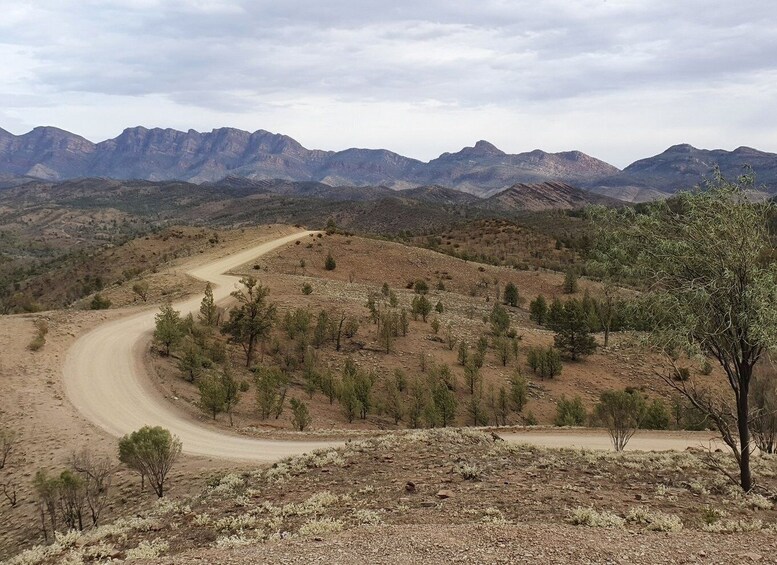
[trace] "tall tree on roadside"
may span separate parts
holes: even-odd
[[[167,302],[161,306],[160,312],[155,315],[155,320],[154,341],[165,347],[165,355],[170,355],[171,348],[175,347],[183,339],[184,331],[181,317],[179,311],[174,310],[170,302]]]
[[[739,476],[734,476],[719,468],[747,492],[753,488],[750,459],[753,448],[750,432],[752,414],[749,402],[753,369],[766,351],[777,345],[777,271],[768,224],[775,216],[775,205],[770,200],[754,204],[748,197],[748,191],[754,187],[754,177],[748,174],[733,182],[726,181],[717,170],[713,179],[698,192],[681,194],[669,201],[651,204],[642,208],[619,211],[598,211],[600,231],[594,253],[594,265],[628,280],[643,282],[645,310],[652,328],[650,336],[654,344],[668,354],[668,361],[679,351],[703,354],[716,360],[722,368],[731,394],[728,398],[699,385],[696,378],[679,382],[672,378],[673,368],[661,375],[666,383],[682,394],[717,427],[738,464]]]
[[[240,284],[245,287],[232,292],[231,296],[238,301],[238,305],[231,310],[229,319],[222,328],[222,332],[230,336],[230,341],[239,345],[243,348],[246,358],[246,366],[250,367],[257,343],[266,338],[276,317],[276,305],[267,302],[269,288],[262,286],[255,278],[249,276],[241,278]]]
[[[199,313],[199,317],[202,323],[207,326],[214,326],[217,322],[217,308],[215,304],[213,292],[210,282],[208,282],[205,287],[204,296],[201,302]]]

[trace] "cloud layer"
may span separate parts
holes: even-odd
[[[338,150],[352,145],[382,147],[426,159],[485,137],[507,151],[580,149],[621,166],[681,141],[705,147],[731,148],[744,144],[777,151],[774,83],[777,75],[777,8],[760,1],[583,0],[578,2],[486,0],[478,2],[335,0],[329,2],[244,0],[55,0],[35,2],[4,1],[0,36],[0,126],[19,134],[38,124],[56,125],[97,140],[117,135],[125,126],[138,125],[204,129],[226,125],[248,129],[264,128],[292,135],[307,146]]]

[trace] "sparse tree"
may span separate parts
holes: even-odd
[[[335,269],[336,267],[336,262],[331,253],[332,252],[328,252],[324,265],[326,270],[331,271]]]
[[[638,391],[620,391],[611,390],[601,393],[600,400],[594,410],[594,419],[602,426],[606,428],[611,438],[614,449],[618,452],[622,451],[641,424],[644,417],[646,408],[644,399]]]
[[[423,321],[426,322],[428,315],[432,312],[432,307],[431,303],[428,299],[425,294],[421,294],[421,295],[414,297],[411,305],[412,307],[412,312],[416,314],[421,316]]]
[[[467,404],[467,413],[469,417],[470,425],[475,426],[483,426],[488,424],[488,418],[487,413],[483,405],[482,399],[480,396],[472,395]]]
[[[212,287],[210,282],[208,282],[205,287],[204,296],[201,302],[199,310],[199,318],[202,323],[207,326],[216,326],[218,318]]]
[[[501,335],[506,333],[510,327],[510,318],[508,312],[502,305],[497,302],[493,307],[490,315],[490,319],[493,335]]]
[[[149,283],[146,281],[139,281],[133,285],[132,290],[135,294],[145,302],[147,301],[148,297],[149,287]]]
[[[205,413],[209,415],[215,420],[218,414],[225,410],[225,396],[221,381],[218,376],[211,374],[199,381],[198,388],[200,395],[200,399],[197,406]]]
[[[156,495],[161,498],[164,494],[166,478],[183,449],[180,440],[165,429],[158,426],[154,427],[144,426],[144,427],[123,437],[119,443],[119,458],[121,462],[137,472],[143,477],[147,477]]]
[[[443,380],[439,380],[434,386],[432,392],[432,403],[436,414],[442,427],[446,427],[454,422],[457,405],[456,396]]]
[[[548,312],[548,306],[545,298],[543,295],[539,295],[529,304],[530,315],[530,319],[540,325],[545,325]]]
[[[517,307],[519,303],[519,294],[517,286],[513,282],[508,282],[504,290],[503,297],[504,303],[512,307]]]
[[[186,339],[181,356],[178,361],[178,367],[185,379],[191,383],[195,382],[202,372],[204,363],[206,359],[202,352],[200,347],[191,339]]]
[[[409,427],[415,429],[421,426],[421,420],[427,405],[427,392],[420,380],[416,378],[410,385],[409,390],[410,395],[407,410],[407,418]]]
[[[510,405],[508,393],[504,386],[500,387],[494,412],[496,422],[498,426],[503,426],[507,425],[510,407]]]
[[[183,325],[179,311],[174,310],[170,302],[166,302],[161,307],[160,312],[155,315],[155,320],[154,341],[163,346],[165,355],[169,356],[172,348],[178,345],[183,338],[184,334]]]
[[[395,425],[397,426],[404,416],[404,404],[403,404],[401,392],[395,380],[387,380],[385,384],[384,409],[387,414],[393,419]]]
[[[596,341],[590,333],[589,321],[580,301],[572,299],[565,303],[561,319],[551,327],[557,333],[554,337],[555,346],[573,361],[593,353],[596,348]]]
[[[494,344],[498,360],[500,361],[503,367],[507,365],[510,359],[512,349],[510,340],[507,337],[499,336],[494,340]]]
[[[107,504],[109,493],[116,467],[113,461],[106,457],[97,456],[87,449],[83,449],[71,455],[71,467],[83,478],[85,498],[90,514],[92,526],[97,526],[101,514]]]
[[[312,421],[307,405],[303,402],[297,399],[292,398],[290,402],[292,413],[292,426],[297,430],[301,432],[308,428]]]
[[[282,413],[288,386],[288,379],[285,374],[276,368],[258,367],[255,371],[255,380],[257,400],[257,406],[261,420],[267,420],[272,414],[277,419]]]
[[[474,361],[470,360],[465,364],[464,371],[467,387],[471,395],[474,395],[477,388],[481,381],[480,369]]]
[[[457,360],[461,366],[465,366],[469,359],[469,347],[466,341],[462,340],[459,343]]]
[[[223,327],[222,331],[230,336],[230,341],[240,345],[244,350],[246,357],[246,366],[250,367],[256,345],[267,337],[277,314],[275,305],[267,302],[269,288],[262,286],[254,277],[243,277],[240,282],[244,288],[235,291],[230,294],[238,301],[238,305],[231,310],[229,320]]]
[[[565,294],[573,294],[578,292],[578,272],[573,268],[571,268],[566,271],[564,280],[563,285],[563,290]]]
[[[525,377],[522,376],[520,372],[516,372],[510,379],[510,394],[509,398],[511,408],[518,413],[522,411],[528,399],[528,383]]]
[[[4,468],[8,462],[12,453],[18,444],[19,440],[18,434],[13,430],[9,428],[2,428],[0,431],[0,469]]]
[[[728,182],[717,172],[700,192],[680,194],[669,202],[654,203],[641,210],[600,212],[600,226],[594,258],[608,272],[615,272],[620,277],[643,282],[646,291],[643,295],[652,329],[650,335],[655,345],[670,353],[682,350],[703,354],[716,360],[724,371],[731,393],[730,400],[711,394],[707,388],[697,386],[696,380],[674,381],[669,373],[662,375],[666,383],[682,394],[714,423],[738,464],[739,478],[727,474],[747,492],[753,488],[750,460],[752,451],[750,391],[753,369],[766,351],[777,347],[777,263],[768,259],[774,250],[769,224],[774,216],[775,204],[769,200],[754,204],[748,193],[754,186],[753,175],[745,175],[733,183]]]
[[[567,399],[562,395],[557,404],[557,410],[554,422],[556,426],[581,426],[585,424],[587,418],[587,414],[581,398],[577,396],[571,400]]]

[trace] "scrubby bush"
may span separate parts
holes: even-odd
[[[335,269],[336,267],[336,261],[331,254],[329,251],[325,260],[324,266],[326,270],[331,271]]]
[[[571,400],[567,399],[562,395],[557,404],[557,408],[554,423],[557,426],[581,426],[585,424],[587,418],[587,414],[581,398],[578,396]]]
[[[302,401],[295,399],[291,399],[290,403],[292,414],[291,422],[294,428],[299,431],[303,431],[308,428],[312,421],[307,405]]]

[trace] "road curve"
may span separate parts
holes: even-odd
[[[161,397],[145,373],[144,360],[145,352],[157,309],[147,309],[103,324],[80,337],[68,351],[63,370],[65,390],[70,402],[90,421],[113,436],[120,437],[145,425],[162,425],[181,439],[184,452],[191,455],[250,462],[268,462],[320,448],[342,445],[342,442],[264,440],[242,436],[202,425]],[[224,273],[279,247],[317,232],[304,231],[263,243],[190,270],[188,274],[213,284],[214,298],[218,301],[226,298],[234,288],[238,278]],[[598,449],[611,449],[610,439],[603,430],[538,430],[523,432],[505,432],[503,438],[512,443],[527,443],[545,447],[560,447]],[[626,449],[643,450],[683,450],[689,447],[711,446],[712,438],[705,432],[693,434],[639,432]],[[173,305],[183,313],[198,312],[201,297],[197,295]]]
[[[65,390],[70,401],[87,419],[110,434],[120,437],[145,425],[157,425],[167,428],[181,439],[184,453],[192,455],[252,462],[268,462],[320,448],[341,444],[333,442],[261,440],[229,433],[201,425],[161,397],[146,375],[143,360],[157,309],[149,309],[101,325],[80,337],[68,351],[63,370]],[[239,279],[224,273],[277,248],[317,232],[304,231],[269,241],[190,270],[188,274],[204,281],[211,281],[216,301],[227,297]],[[201,296],[197,295],[173,305],[184,314],[198,312]]]

